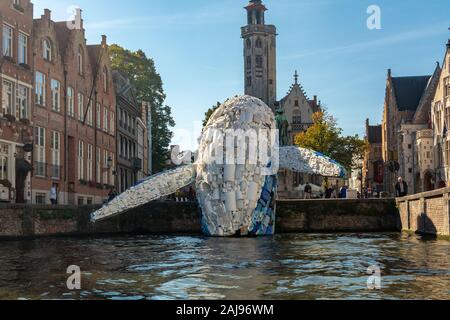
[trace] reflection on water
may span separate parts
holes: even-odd
[[[450,241],[424,240],[414,237],[397,234],[331,234],[327,235],[278,235],[272,238],[242,239],[230,239],[177,236],[140,236],[82,239],[50,239],[0,243],[0,298],[9,299],[243,299],[450,299]],[[82,291],[71,291],[66,288],[66,270],[69,265],[79,265],[82,271]],[[382,290],[368,290],[366,269],[374,264],[382,268]]]

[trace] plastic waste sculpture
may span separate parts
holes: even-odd
[[[199,204],[202,212],[202,229],[206,236],[248,236],[273,235],[275,230],[277,171],[281,168],[303,173],[316,174],[331,177],[345,177],[345,170],[338,163],[319,153],[301,148],[293,147],[279,147],[275,119],[272,110],[260,100],[249,96],[240,96],[228,100],[214,112],[203,131],[200,141],[197,161],[193,164],[185,165],[148,178],[125,192],[92,214],[92,222],[108,218],[174,193],[178,190],[195,182]]]

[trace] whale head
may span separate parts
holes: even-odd
[[[202,226],[205,234],[215,236],[248,235],[255,228],[255,224],[262,222],[255,221],[255,212],[267,181],[267,177],[273,177],[276,173],[278,142],[275,119],[272,111],[262,100],[249,96],[238,96],[227,101],[218,108],[211,117],[203,131],[198,154],[196,184],[197,194],[202,213]],[[270,180],[268,193],[274,198],[276,183]],[[274,210],[271,204],[267,202],[267,206]],[[268,219],[262,215],[259,219]],[[266,225],[271,223],[267,220]]]

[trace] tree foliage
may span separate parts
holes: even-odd
[[[152,137],[153,157],[152,161],[153,165],[153,172],[160,172],[166,165],[168,150],[173,134],[170,128],[175,126],[175,122],[172,116],[171,108],[164,104],[166,97],[163,88],[163,84],[161,78],[156,69],[153,59],[147,57],[145,53],[141,50],[134,52],[123,48],[118,45],[110,45],[109,50],[112,68],[122,72],[129,78],[132,84],[136,89],[136,97],[139,102],[145,101],[150,103],[151,107],[152,121]]]
[[[214,104],[211,108],[209,108],[205,114],[205,118],[203,122],[203,126],[204,128],[207,124],[210,118],[216,110],[220,107],[221,103],[219,102],[217,102],[215,106]]]
[[[360,139],[358,135],[352,136],[342,136],[342,128],[339,128],[335,119],[325,111],[319,111],[312,116],[313,124],[308,130],[299,134],[295,138],[295,144],[301,147],[317,151],[335,160],[344,166],[348,170],[356,167],[358,160],[363,159],[366,146],[365,141]]]

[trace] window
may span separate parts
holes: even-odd
[[[438,104],[436,104],[436,109],[437,109],[435,118],[436,122],[436,128],[438,132],[438,134],[442,134],[442,113],[440,109],[440,105]]]
[[[252,60],[251,56],[247,56],[247,69],[251,69],[252,67]]]
[[[102,77],[103,79],[103,89],[105,93],[108,92],[108,71],[106,66],[104,66],[103,71]]]
[[[263,59],[261,55],[257,55],[256,58],[256,67],[259,68],[263,68]]]
[[[88,181],[92,181],[93,179],[93,146],[90,144],[88,144],[87,163],[87,179]]]
[[[96,125],[98,129],[101,129],[101,106],[98,102],[97,104],[96,111]]]
[[[261,38],[258,37],[256,43],[256,47],[258,48],[262,48],[263,44],[262,46],[262,42]]]
[[[0,180],[7,180],[9,177],[9,162],[10,158],[9,151],[9,145],[4,143],[0,143]]]
[[[109,171],[110,173],[110,185],[114,186],[115,184],[114,174],[115,170],[115,154],[113,153],[111,153],[111,167]]]
[[[123,141],[124,139],[122,135],[119,135],[120,146],[119,149],[119,157],[123,158],[124,148],[124,141]]]
[[[103,130],[106,132],[108,132],[108,116],[109,112],[107,107],[104,107],[104,111],[103,126]]]
[[[18,63],[21,64],[27,64],[28,52],[28,38],[25,34],[21,33],[19,33],[18,46]]]
[[[445,152],[446,158],[445,156],[446,160],[445,158],[446,165],[450,165],[450,141],[446,141],[445,144]]]
[[[115,113],[113,112],[111,112],[110,123],[110,132],[113,136],[115,133]]]
[[[78,179],[80,180],[84,180],[84,142],[80,140],[79,139],[78,154]]]
[[[84,96],[80,93],[78,93],[78,115],[79,121],[84,121]]]
[[[247,77],[246,82],[246,84],[249,88],[252,84],[252,77]]]
[[[51,82],[52,102],[52,110],[56,112],[60,112],[60,83],[58,80],[52,79]]]
[[[68,115],[72,117],[76,116],[75,115],[74,108],[74,91],[72,87],[68,87],[67,92],[67,102],[68,106],[67,107],[68,111]]]
[[[93,108],[92,104],[93,106],[93,101],[91,100],[88,107],[87,116],[87,124],[90,126],[94,125],[93,124]]]
[[[36,176],[45,177],[46,175],[46,170],[45,172],[46,167],[45,160],[46,162],[45,155],[45,128],[39,127],[35,127],[35,152],[36,162],[34,170],[35,170],[35,174]]]
[[[77,56],[78,69],[78,73],[81,75],[83,75],[84,61],[84,55],[83,50],[81,46],[79,46]]]
[[[35,202],[36,204],[40,204],[42,205],[46,204],[46,194],[44,193],[36,193],[35,198]]]
[[[294,106],[297,107],[299,107],[299,100],[295,100],[294,102]]]
[[[246,42],[247,49],[250,49],[252,44],[250,39],[247,39]]]
[[[108,151],[106,150],[104,150],[104,160],[103,177],[103,182],[104,184],[108,184],[108,174],[109,170],[108,165]]]
[[[52,165],[52,172],[51,177],[55,179],[59,179],[61,178],[60,165],[60,133],[52,130],[51,141]]]
[[[3,55],[5,56],[12,57],[13,55],[13,30],[10,26],[6,25],[3,25]]]
[[[450,96],[450,77],[448,77],[444,79],[444,95],[445,97]]]
[[[52,47],[50,41],[48,39],[44,39],[43,42],[43,57],[45,60],[52,61]]]
[[[97,183],[101,183],[101,149],[99,148],[97,148],[96,155],[96,179]]]
[[[36,104],[40,105],[41,106],[45,106],[46,97],[45,96],[45,88],[46,80],[45,75],[39,72],[36,72],[35,90],[36,98]]]
[[[18,108],[17,112],[18,114],[18,118],[23,119],[28,119],[29,117],[29,89],[26,87],[22,85],[18,85],[18,98],[17,96]]]
[[[2,109],[3,115],[13,115],[13,110],[14,104],[13,106],[14,100],[14,85],[11,81],[3,80],[2,101]]]

